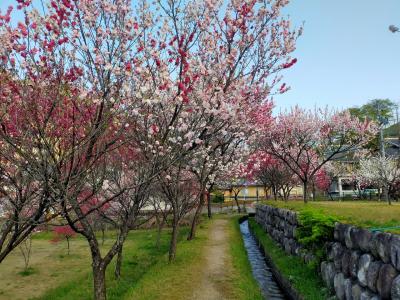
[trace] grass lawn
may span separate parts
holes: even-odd
[[[67,257],[67,248],[66,243],[53,244],[42,237],[32,239],[32,251],[30,263],[31,271],[31,275],[27,276],[20,275],[24,268],[24,264],[22,255],[19,249],[15,249],[0,265],[0,299],[26,299],[39,296],[46,290],[59,284],[61,281],[68,280],[77,276],[77,274],[86,274],[90,266],[89,252],[86,241],[82,239],[73,239],[71,242],[71,254]]]
[[[328,299],[327,288],[325,287],[314,266],[304,264],[300,257],[289,255],[283,250],[277,246],[277,245],[263,230],[255,221],[254,218],[249,218],[249,225],[253,232],[264,247],[283,276],[290,281],[294,288],[307,300],[315,300]]]
[[[284,201],[266,201],[267,204],[299,211],[306,210],[316,210],[324,213],[325,214],[334,216],[344,223],[349,223],[365,227],[383,227],[400,226],[400,203],[394,203],[390,206],[385,202],[372,201],[368,202],[354,201],[341,201],[343,202],[335,201],[310,201],[306,204],[298,200],[292,200],[285,203]],[[388,231],[399,233],[400,230],[393,229]]]
[[[177,249],[177,255],[174,263],[169,263],[166,254],[154,264],[148,267],[140,280],[132,284],[121,299],[180,299],[188,299],[192,295],[193,291],[197,286],[200,278],[200,274],[204,260],[202,256],[207,238],[207,233],[212,223],[205,220],[198,228],[196,240],[188,241],[184,238],[179,242]]]
[[[32,271],[28,277],[20,274],[23,269],[23,259],[18,248],[0,265],[0,299],[92,299],[92,283],[90,255],[86,240],[79,238],[73,238],[71,242],[71,255],[67,255],[66,243],[53,244],[50,242],[51,234],[41,233],[34,237],[32,245],[31,267]],[[165,230],[162,236],[160,250],[155,247],[156,234],[155,230],[138,230],[130,233],[124,247],[124,256],[122,270],[122,277],[118,282],[113,277],[114,261],[108,266],[107,283],[108,299],[121,299],[126,292],[154,265],[161,259],[166,260],[166,254],[168,250],[169,236],[169,230]],[[108,249],[113,240],[108,236],[105,241],[104,248]],[[186,237],[188,230],[183,228],[180,235],[181,241]],[[181,251],[178,245],[178,257]]]
[[[193,292],[198,286],[204,271],[205,257],[207,253],[206,243],[210,228],[213,224],[213,221],[202,224],[195,240],[190,242],[186,241],[182,241],[179,245],[177,258],[174,264],[169,264],[163,259],[149,269],[140,281],[130,289],[123,299],[169,299],[173,300],[186,299],[191,299]],[[247,259],[246,251],[242,240],[238,221],[239,217],[229,217],[222,215],[214,215],[212,219],[223,218],[229,218],[230,225],[227,234],[229,238],[229,247],[231,264],[227,264],[226,278],[221,278],[214,283],[222,292],[226,299],[249,300],[263,299],[257,283],[253,277],[250,265]]]
[[[186,241],[187,228],[182,228],[178,245],[176,262],[169,264],[167,256],[170,230],[165,230],[162,236],[160,249],[155,248],[156,230],[138,230],[130,233],[124,248],[124,256],[122,268],[122,276],[120,280],[114,280],[114,261],[109,265],[107,272],[107,287],[108,299],[189,299],[198,286],[204,272],[204,263],[207,252],[206,246],[209,233],[214,221],[205,220],[200,224],[197,237],[192,241]],[[71,254],[67,256],[66,242],[55,244],[49,242],[52,236],[46,233],[41,233],[34,236],[32,247],[31,267],[32,271],[30,275],[24,276],[20,273],[23,269],[23,259],[18,249],[11,254],[0,266],[0,299],[40,299],[44,300],[65,299],[92,299],[92,282],[89,250],[86,241],[79,237],[71,239]],[[251,269],[247,259],[236,217],[230,217],[228,229],[230,256],[232,263],[226,278],[222,279],[224,284],[223,292],[230,299],[262,299],[258,290],[258,286],[251,273]],[[110,232],[106,239],[104,247],[108,249],[112,241]],[[225,216],[215,215],[214,218],[228,218]]]

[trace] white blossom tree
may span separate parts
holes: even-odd
[[[387,157],[380,156],[376,157],[368,158],[360,160],[360,167],[357,174],[358,177],[361,181],[376,185],[384,190],[385,195],[385,199],[391,206],[391,200],[389,196],[389,192],[400,178],[400,173],[399,162],[393,158]]]

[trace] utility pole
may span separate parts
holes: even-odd
[[[386,121],[382,115],[382,112],[381,103],[378,102],[377,109],[377,117],[379,122],[380,128],[380,153],[382,157],[385,157],[385,153],[384,138],[384,126],[386,122],[384,121]]]
[[[382,115],[382,110],[381,103],[378,102],[377,109],[377,117],[379,122],[380,128],[380,153],[382,158],[385,158],[385,154],[384,135],[384,126],[388,123],[388,119],[384,118]],[[390,204],[389,200],[389,196],[388,192],[389,192],[388,188],[384,185],[383,187],[382,185],[382,191],[386,201],[388,201]]]
[[[399,101],[396,105],[396,125],[398,137],[399,141],[400,139],[400,131],[399,116]]]

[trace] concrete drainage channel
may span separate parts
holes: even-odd
[[[288,297],[282,290],[273,274],[273,271],[268,265],[262,249],[260,249],[258,242],[250,231],[248,224],[247,216],[240,219],[240,228],[244,242],[245,247],[247,252],[249,261],[251,265],[254,278],[256,279],[261,289],[263,295],[265,299],[271,300],[280,299],[292,299],[292,297]]]

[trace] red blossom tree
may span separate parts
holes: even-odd
[[[67,253],[69,256],[70,252],[70,239],[76,236],[76,232],[68,225],[63,225],[65,226],[57,226],[53,227],[53,231],[55,235],[51,242],[56,243],[63,239],[65,239],[67,243]]]
[[[251,178],[261,183],[264,187],[265,197],[267,195],[269,189],[272,193],[274,198],[276,201],[279,194],[286,201],[289,199],[290,193],[295,186],[299,184],[299,179],[287,165],[279,159],[269,154],[266,154],[262,152],[256,152],[250,156],[248,166]]]
[[[329,190],[332,182],[332,178],[325,168],[321,168],[316,174],[313,182],[316,188],[327,193],[329,193]],[[315,194],[315,191],[312,192]]]

